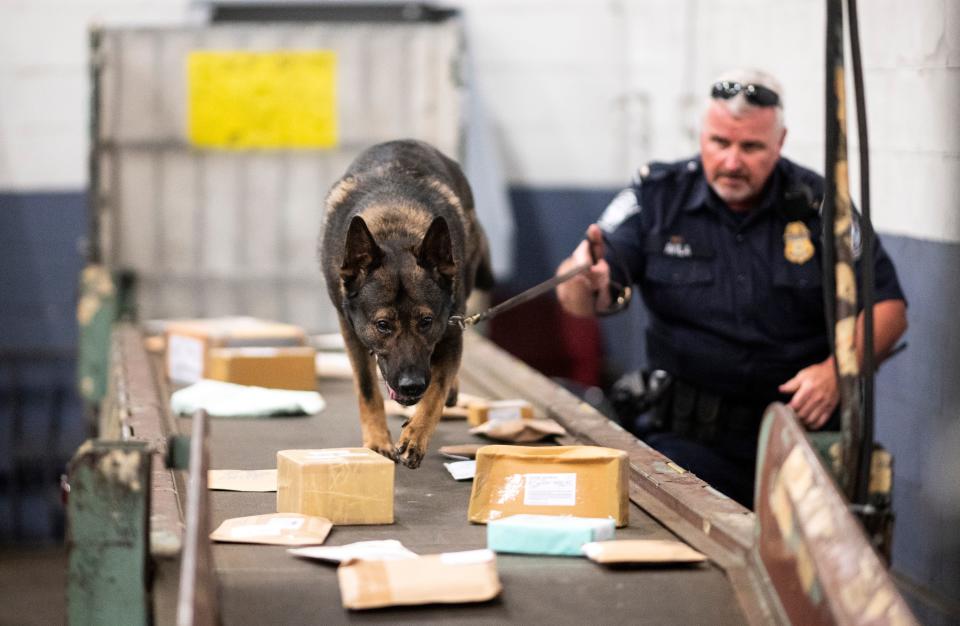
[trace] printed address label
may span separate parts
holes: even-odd
[[[576,473],[532,473],[525,474],[524,495],[523,505],[536,506],[574,506],[576,502]]]
[[[172,334],[168,338],[167,354],[168,372],[171,379],[177,382],[186,383],[195,383],[203,377],[204,359],[204,341],[195,338]]]

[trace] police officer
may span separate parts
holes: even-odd
[[[611,283],[637,282],[649,313],[647,337],[648,368],[666,370],[675,381],[655,409],[661,431],[645,437],[649,444],[744,505],[752,507],[757,438],[763,410],[772,400],[789,403],[806,429],[817,430],[827,424],[838,404],[837,378],[826,327],[822,287],[820,204],[824,193],[824,178],[780,156],[784,135],[782,89],[773,77],[751,69],[726,73],[713,84],[702,123],[699,156],[675,163],[653,163],[640,169],[639,178],[612,201],[597,225],[590,226],[585,240],[558,269],[558,273],[596,257],[591,271],[557,287],[559,301],[569,313],[588,317],[611,307]],[[882,360],[906,328],[905,303],[893,265],[878,241],[875,247],[875,353]],[[858,355],[862,349],[861,332],[857,334]],[[611,246],[603,246],[602,227]]]

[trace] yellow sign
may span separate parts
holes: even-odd
[[[810,232],[806,225],[801,221],[794,221],[787,224],[783,236],[785,246],[784,251],[785,258],[789,261],[796,264],[804,264],[814,256],[815,249],[810,237]]]
[[[283,51],[261,52],[221,51],[198,51],[188,54],[187,65],[189,107],[188,114],[188,134],[191,144],[202,147],[229,149],[268,148],[329,148],[337,146],[336,83],[336,54],[331,51]]]

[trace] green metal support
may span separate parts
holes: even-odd
[[[80,294],[77,312],[79,328],[79,360],[77,369],[78,385],[82,398],[93,405],[98,405],[106,394],[109,360],[110,337],[113,324],[118,318],[119,302],[114,280],[109,270],[101,265],[92,264],[83,269],[80,280]]]
[[[171,469],[184,470],[189,470],[191,443],[191,437],[186,435],[175,435],[168,438],[166,466]]]
[[[840,450],[838,446],[842,445],[842,433],[838,431],[815,431],[806,433],[807,438],[825,466],[833,475],[836,480],[840,481],[839,470],[839,456]]]
[[[145,625],[151,623],[151,601],[148,575],[149,549],[150,474],[151,454],[145,442],[121,442],[89,440],[79,448],[68,468],[69,484],[67,547],[69,552],[68,595],[68,620],[71,625]]]

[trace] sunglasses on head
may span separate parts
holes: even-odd
[[[729,81],[719,81],[712,86],[711,93],[712,98],[726,100],[732,98],[742,92],[747,101],[756,106],[766,107],[777,106],[780,101],[778,94],[774,91],[764,86],[752,83],[742,84],[744,83]]]

